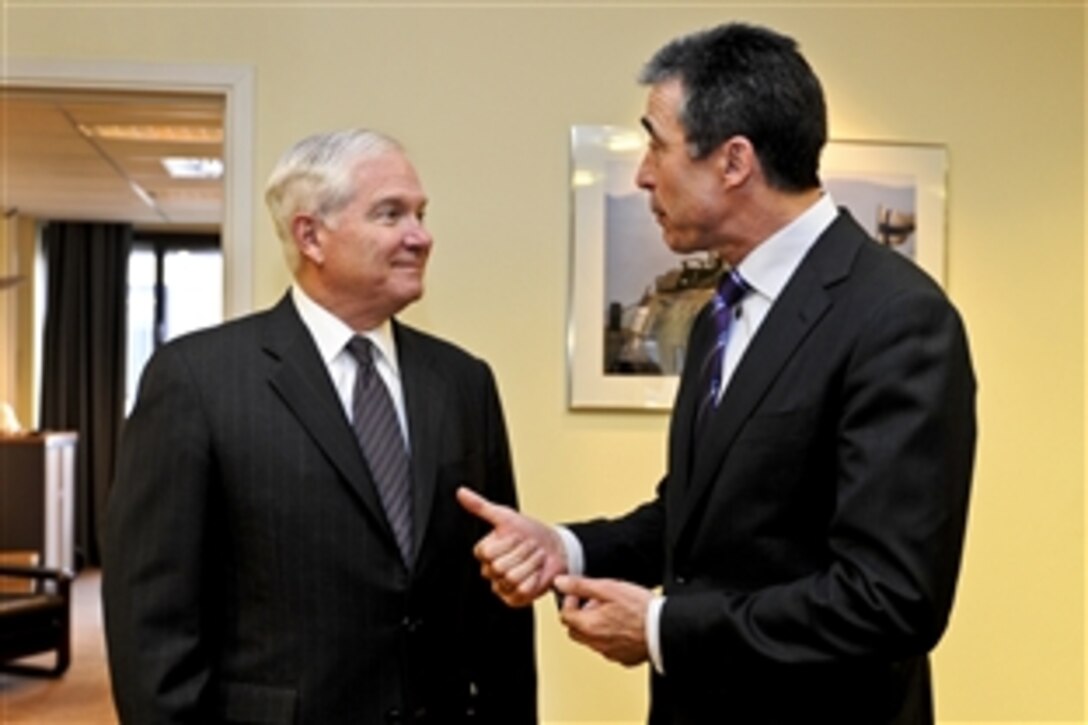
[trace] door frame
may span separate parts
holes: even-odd
[[[253,150],[254,128],[254,68],[245,65],[169,64],[81,60],[77,62],[60,60],[6,58],[0,86],[19,88],[42,88],[163,92],[194,92],[219,94],[225,97],[224,122],[224,193],[222,229],[224,318],[236,317],[253,310]]]

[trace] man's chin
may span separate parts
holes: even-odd
[[[685,238],[665,231],[663,234],[663,240],[666,246],[675,253],[680,254],[689,254],[699,250],[692,248],[691,240]]]
[[[398,291],[397,298],[399,300],[401,309],[417,301],[423,297],[424,287],[421,283],[413,286],[408,286]]]
[[[395,290],[398,297],[409,298],[413,301],[422,296],[424,289],[424,271],[416,268],[402,268],[393,272],[387,279],[391,289]]]

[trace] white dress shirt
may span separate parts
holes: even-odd
[[[828,193],[824,193],[815,203],[791,222],[758,245],[737,265],[737,270],[752,290],[733,308],[734,319],[722,363],[723,367],[719,397],[723,394],[739,362],[772,306],[811,247],[838,215],[836,206]],[[656,594],[650,601],[646,618],[646,639],[651,661],[658,673],[666,674],[660,644],[660,620],[666,597]],[[566,549],[568,568],[573,575],[584,572],[584,553],[577,537],[567,528],[559,526],[558,531]]]
[[[310,298],[296,283],[291,286],[292,299],[304,324],[309,331],[325,364],[349,422],[352,418],[352,404],[354,385],[358,364],[346,348],[347,343],[357,334],[364,336],[372,342],[375,350],[375,368],[389,391],[406,445],[410,447],[402,386],[391,322],[387,320],[375,329],[356,332],[337,317]]]

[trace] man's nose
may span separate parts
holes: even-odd
[[[411,223],[411,228],[407,230],[405,237],[405,243],[409,246],[415,248],[428,248],[432,246],[434,241],[432,236],[420,219]]]
[[[635,182],[638,187],[644,189],[651,189],[654,184],[654,180],[648,157],[648,155],[644,155],[637,169],[635,177]]]

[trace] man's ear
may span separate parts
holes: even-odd
[[[304,213],[296,213],[291,220],[291,230],[293,239],[299,254],[319,266],[324,260],[324,252],[319,232],[320,222],[315,215]]]
[[[753,145],[747,137],[738,135],[731,137],[722,143],[717,152],[719,156],[719,165],[723,183],[728,187],[738,187],[744,184],[748,179],[758,168],[758,162]]]

